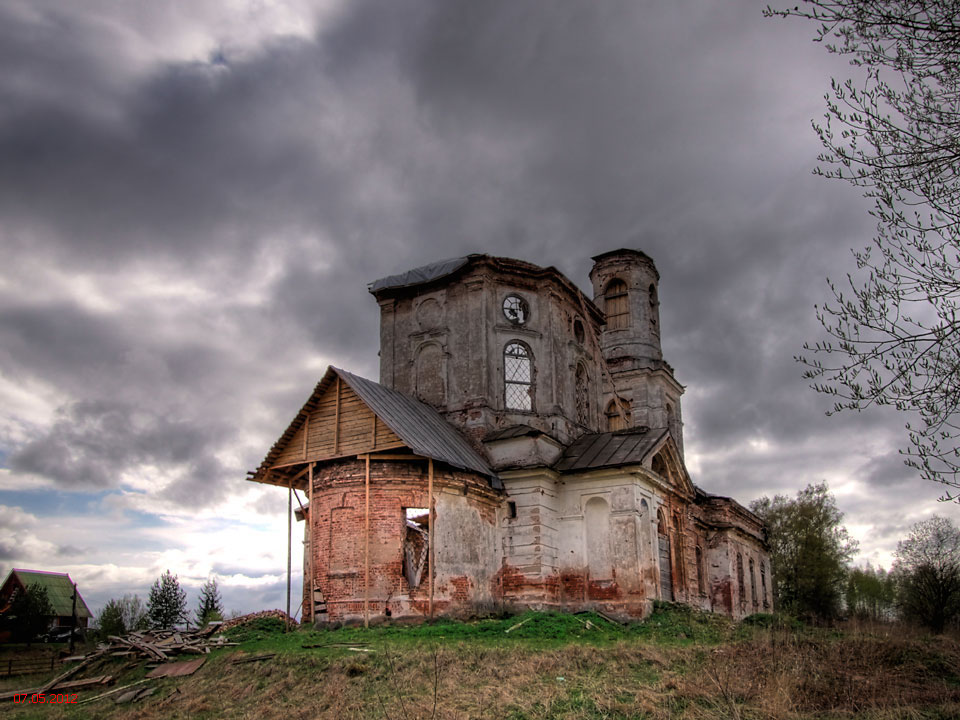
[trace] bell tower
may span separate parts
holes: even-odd
[[[652,428],[668,428],[682,453],[682,425],[679,400],[684,388],[674,379],[672,367],[663,360],[660,337],[659,294],[659,274],[652,259],[643,252],[632,249],[618,249],[595,256],[590,278],[593,288],[594,303],[604,311],[606,322],[600,337],[601,351],[623,409],[618,411],[613,392],[608,389],[604,397],[604,407],[608,424],[606,429],[616,430],[626,426],[646,426]]]

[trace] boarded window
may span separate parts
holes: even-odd
[[[588,425],[590,421],[590,404],[589,377],[586,368],[582,363],[578,363],[575,378],[576,409],[578,422],[582,425]]]
[[[664,517],[662,511],[658,511],[658,562],[660,573],[660,583],[661,599],[667,601],[673,601],[673,582],[671,570],[671,551],[669,538]]]
[[[629,325],[629,300],[626,282],[615,278],[607,286],[604,296],[604,306],[607,322],[607,330],[626,329]]]
[[[586,533],[586,545],[589,573],[591,579],[598,580],[605,580],[613,578],[613,571],[610,547],[610,531],[609,506],[603,498],[594,497],[589,499],[584,508],[584,522]]]
[[[505,408],[524,411],[532,411],[534,387],[533,380],[533,369],[531,355],[526,346],[518,342],[511,342],[506,347],[504,353],[505,397]]]
[[[331,572],[347,572],[356,571],[358,564],[356,555],[357,543],[355,537],[356,515],[354,507],[335,507],[330,510],[329,565]]]
[[[409,588],[418,588],[424,578],[428,574],[429,556],[429,510],[425,508],[403,508],[403,515],[404,521],[402,571]]]
[[[606,411],[607,425],[608,431],[624,430],[632,426],[631,417],[631,409],[629,401],[621,399],[619,401],[619,409],[617,400],[610,401]]]

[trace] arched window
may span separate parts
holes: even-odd
[[[610,401],[606,411],[607,425],[607,431],[613,431],[626,429],[632,426],[630,401],[621,399],[618,407],[617,400]]]
[[[629,325],[629,301],[627,285],[624,281],[615,278],[607,285],[604,295],[604,309],[607,321],[607,330],[626,329]]]
[[[578,344],[583,345],[585,341],[585,332],[583,323],[580,318],[575,318],[573,322],[573,331],[575,340]]]
[[[668,477],[668,469],[662,453],[657,453],[654,457],[651,464],[651,468],[654,473],[663,477]]]
[[[751,601],[754,608],[755,609],[758,603],[757,598],[757,590],[755,574],[755,566],[754,561],[751,557],[749,560],[749,569],[751,584]]]
[[[578,363],[575,376],[576,413],[578,422],[582,425],[590,425],[591,408],[590,406],[589,377],[588,372],[583,363]]]
[[[532,357],[528,348],[520,342],[514,341],[506,346],[504,352],[505,404],[506,409],[526,411],[532,411],[534,390]]]
[[[654,328],[656,328],[657,322],[657,309],[658,303],[657,290],[655,284],[650,284],[648,291],[648,295],[650,310],[650,321]]]
[[[738,552],[737,555],[737,566],[738,588],[738,595],[740,604],[744,606],[746,601],[745,594],[745,590],[744,571],[742,554]]]

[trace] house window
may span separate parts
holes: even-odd
[[[607,330],[626,329],[629,325],[629,301],[627,285],[624,281],[615,278],[607,286],[604,296],[604,306],[607,322]]]
[[[620,399],[618,408],[618,401],[614,400],[610,402],[606,410],[607,426],[608,431],[624,430],[632,426],[630,402],[627,400]]]
[[[530,351],[526,346],[515,341],[507,345],[504,352],[505,408],[514,410],[533,411],[533,369]]]
[[[582,425],[588,425],[590,420],[589,376],[586,368],[582,363],[578,363],[576,371],[575,380],[576,410],[578,422]]]

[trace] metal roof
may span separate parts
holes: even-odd
[[[469,256],[458,257],[436,262],[376,280],[368,285],[368,291],[373,293],[390,288],[400,288],[422,284],[451,274],[465,265],[469,261]]]
[[[556,470],[563,472],[593,469],[642,463],[645,458],[669,432],[665,427],[652,429],[641,427],[620,431],[601,433],[589,433],[582,436],[565,449],[564,453],[554,466]]]
[[[415,453],[441,461],[454,467],[478,472],[490,478],[492,486],[496,489],[503,489],[499,478],[486,462],[467,442],[434,408],[404,394],[337,368],[332,368],[354,391],[369,408]]]
[[[19,581],[25,588],[32,584],[38,585],[44,588],[55,616],[72,616],[72,606],[73,583],[67,574],[54,572],[13,569],[4,584],[9,581],[11,576],[16,576]],[[81,597],[78,590],[76,610],[78,618],[91,618],[92,614]]]

